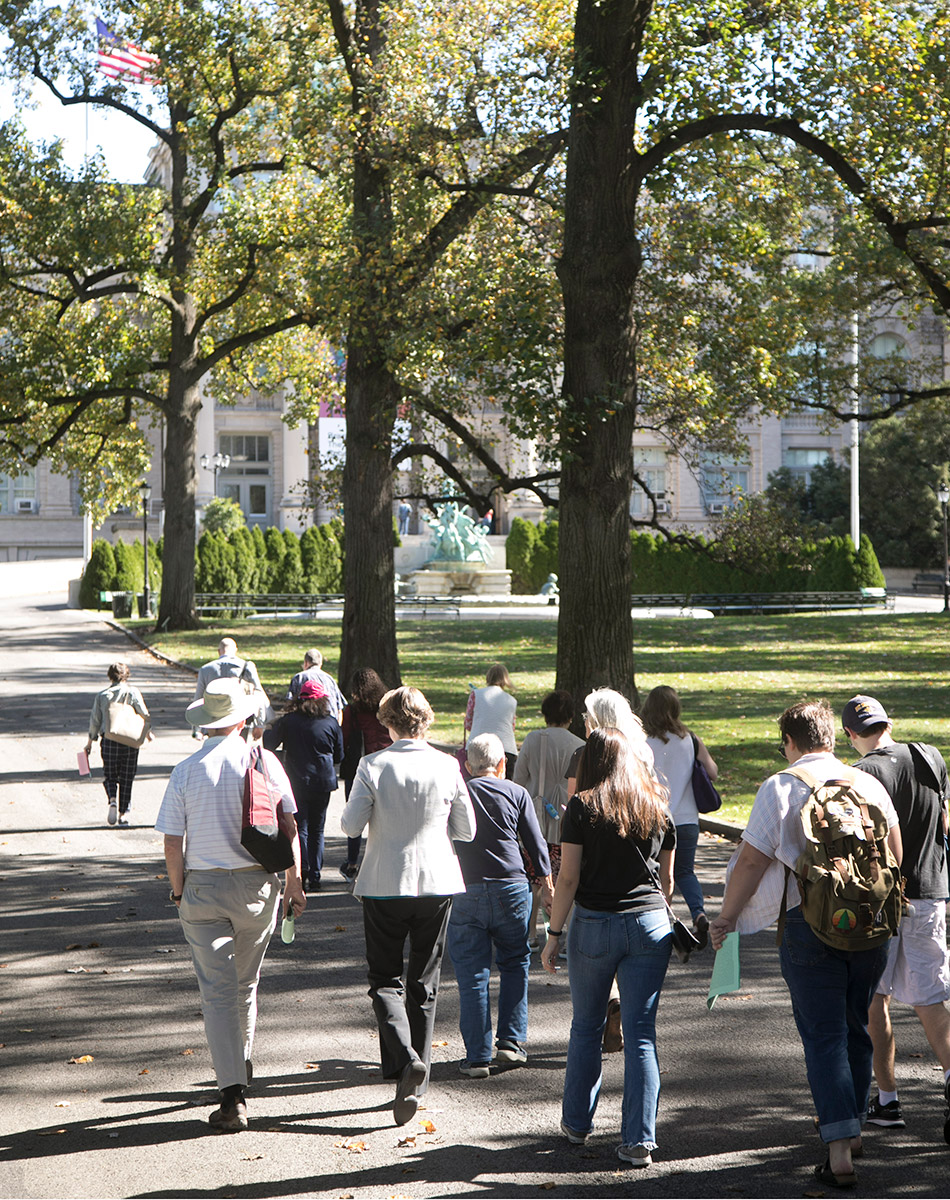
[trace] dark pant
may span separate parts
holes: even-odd
[[[383,1076],[387,1079],[397,1078],[409,1062],[417,1058],[424,1062],[428,1076],[442,958],[452,900],[452,896],[425,896],[387,899],[363,897],[363,908],[369,991],[378,1025]],[[408,962],[403,963],[406,938],[410,939]]]
[[[115,799],[118,791],[118,809],[120,814],[126,814],[130,808],[132,785],[137,769],[138,749],[103,737],[100,743],[104,773],[104,787],[110,800]]]
[[[295,800],[297,804],[296,822],[300,844],[301,860],[301,872],[316,881],[321,875],[324,856],[324,832],[326,815],[331,793],[326,789],[295,782],[293,786]]]

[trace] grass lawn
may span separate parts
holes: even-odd
[[[719,618],[704,621],[654,620],[635,623],[637,684],[642,694],[659,683],[673,685],[682,696],[685,721],[704,739],[719,764],[724,818],[744,822],[759,782],[779,767],[776,719],[787,704],[804,697],[827,699],[838,712],[851,695],[862,690],[878,697],[897,724],[896,735],[902,740],[928,740],[945,750],[950,742],[950,681],[942,675],[950,653],[950,624],[941,615],[796,615]],[[437,714],[432,733],[436,741],[460,742],[468,682],[482,684],[487,665],[500,659],[508,665],[519,701],[518,735],[541,726],[540,699],[554,684],[556,627],[553,623],[513,620],[399,622],[398,634],[403,680],[422,688]],[[147,635],[155,648],[193,667],[216,657],[219,636],[229,633],[257,665],[266,690],[281,697],[291,674],[300,669],[303,650],[314,644],[324,652],[326,669],[336,674],[340,624],[333,621],[290,622],[254,620],[211,626],[191,634]],[[144,636],[144,623],[128,622]],[[838,743],[843,755],[851,749]]]

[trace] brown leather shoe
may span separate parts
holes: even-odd
[[[618,999],[613,998],[608,1001],[606,1023],[603,1038],[603,1052],[612,1053],[622,1050],[624,1044],[623,1039],[620,1003]]]
[[[209,1124],[214,1131],[220,1133],[234,1133],[247,1130],[248,1126],[247,1110],[244,1100],[230,1100],[222,1103],[220,1107],[209,1115]]]

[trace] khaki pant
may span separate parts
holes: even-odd
[[[281,892],[278,877],[253,868],[233,871],[187,871],[180,909],[181,927],[190,946],[199,987],[205,1029],[219,1088],[247,1084],[245,1061],[251,1058],[257,1012],[257,989],[263,960],[274,925]]]

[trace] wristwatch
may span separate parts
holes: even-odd
[[[182,893],[176,894],[173,889],[170,889],[169,894],[169,899],[173,902],[179,902],[182,898]]]

